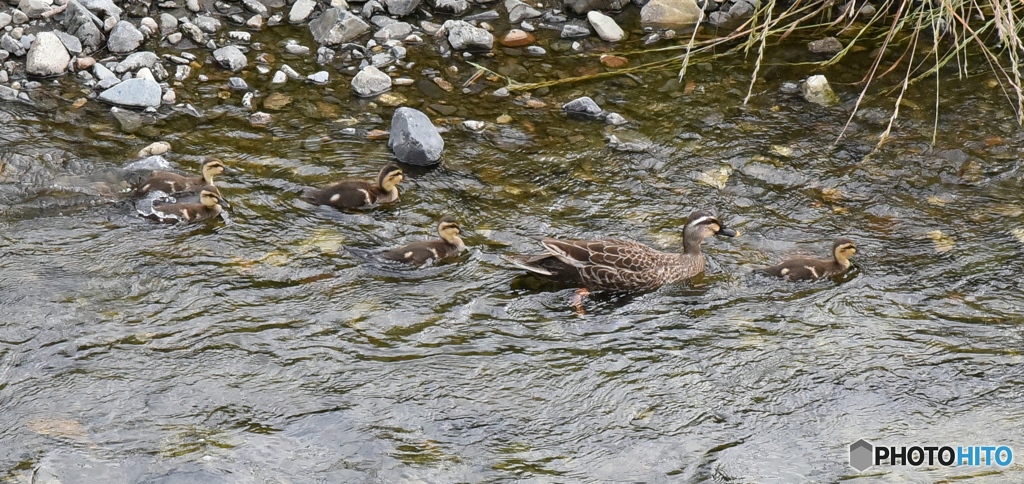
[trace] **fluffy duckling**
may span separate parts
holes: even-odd
[[[852,240],[845,238],[839,238],[834,242],[832,250],[833,259],[800,258],[788,260],[776,265],[759,270],[775,277],[782,277],[789,281],[804,280],[813,280],[825,277],[834,277],[844,273],[852,266],[849,258],[857,252],[856,244]]]
[[[375,184],[361,180],[344,180],[324,188],[308,190],[302,197],[306,200],[317,205],[328,205],[341,209],[356,209],[374,205],[394,202],[399,199],[399,191],[397,186],[404,178],[402,169],[397,164],[389,163],[380,170]]]
[[[203,221],[216,217],[222,212],[221,199],[220,195],[209,190],[203,190],[200,195],[200,203],[170,203],[157,205],[152,208],[152,212],[146,216],[152,219],[167,223],[183,222],[187,223]]]
[[[412,264],[420,265],[432,260],[439,260],[455,256],[462,252],[466,247],[460,236],[461,230],[457,222],[451,216],[445,216],[438,223],[437,230],[441,240],[415,242],[399,248],[382,252],[378,255],[384,259]]]
[[[219,196],[219,191],[213,184],[214,176],[224,173],[226,169],[225,165],[219,160],[214,158],[207,158],[201,167],[202,175],[183,175],[171,172],[157,171],[147,180],[138,185],[132,196],[139,197],[158,190],[170,194],[206,190],[214,193]]]

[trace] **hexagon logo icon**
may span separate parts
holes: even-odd
[[[859,471],[863,471],[872,466],[873,445],[863,439],[861,439],[850,445],[850,465]]]

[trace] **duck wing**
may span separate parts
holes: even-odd
[[[578,268],[603,268],[616,271],[637,272],[647,270],[655,266],[664,254],[638,242],[624,239],[574,240],[565,240],[549,238],[544,238],[539,240],[550,253],[566,263]]]

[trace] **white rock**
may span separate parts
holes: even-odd
[[[168,142],[162,141],[158,141],[160,142],[155,142],[142,149],[138,154],[138,157],[143,158],[155,155],[161,155],[171,150],[171,146]]]
[[[391,77],[370,64],[361,70],[351,81],[354,93],[359,96],[366,97],[378,95],[391,89]]]
[[[695,0],[650,0],[641,10],[641,23],[646,24],[667,25],[691,25],[696,24],[702,15],[701,9],[697,4]]]
[[[839,99],[830,86],[825,76],[821,75],[815,75],[808,78],[801,87],[803,96],[807,101],[825,106],[829,106],[838,103]]]
[[[589,21],[597,33],[603,40],[611,42],[617,42],[623,39],[625,35],[624,31],[617,24],[612,18],[596,10],[592,10],[586,15]]]
[[[55,76],[65,72],[71,59],[69,53],[57,35],[52,32],[40,32],[28,52],[26,60],[26,72],[31,75],[42,76]]]
[[[271,82],[273,84],[284,84],[287,80],[287,75],[283,72],[279,70],[274,75]]]
[[[288,21],[292,23],[301,23],[308,19],[312,13],[316,5],[316,0],[298,0],[293,5],[288,15]]]

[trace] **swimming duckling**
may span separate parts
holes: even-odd
[[[462,252],[466,247],[460,236],[461,230],[457,222],[451,216],[444,216],[438,223],[437,230],[441,240],[415,242],[399,248],[382,252],[378,255],[384,259],[412,264],[420,265],[432,260],[439,260],[455,256]]]
[[[857,252],[855,243],[848,238],[839,238],[834,242],[832,250],[833,259],[804,258],[792,259],[770,267],[759,270],[773,276],[784,278],[789,281],[802,280],[813,280],[825,277],[831,277],[843,274],[850,268],[851,264],[849,258]]]
[[[174,223],[179,222],[189,223],[203,221],[216,217],[222,212],[221,197],[212,191],[208,190],[203,190],[200,195],[200,203],[169,203],[152,206],[152,212],[144,216],[162,222]]]
[[[403,180],[403,171],[397,164],[389,163],[381,169],[376,180],[376,185],[362,180],[344,180],[324,188],[309,190],[301,197],[310,202],[320,205],[328,205],[341,209],[352,209],[361,208],[377,204],[391,203],[399,200],[399,191],[396,185]]]
[[[562,240],[550,238],[537,238],[548,252],[540,255],[516,255],[509,258],[510,262],[519,267],[548,278],[583,285],[584,289],[577,292],[580,297],[586,295],[587,290],[638,291],[652,290],[662,285],[692,278],[705,270],[706,259],[701,250],[702,241],[713,235],[732,237],[739,235],[737,231],[727,228],[713,215],[704,211],[696,211],[689,216],[683,230],[683,253],[662,252],[635,241],[619,239],[579,240]]]
[[[213,181],[214,176],[224,173],[226,169],[224,165],[220,160],[208,157],[201,167],[202,175],[183,175],[171,172],[161,171],[154,172],[150,178],[140,184],[132,194],[133,197],[140,197],[157,190],[170,194],[186,192],[194,192],[204,190],[210,191],[219,196],[219,190],[214,186]]]

